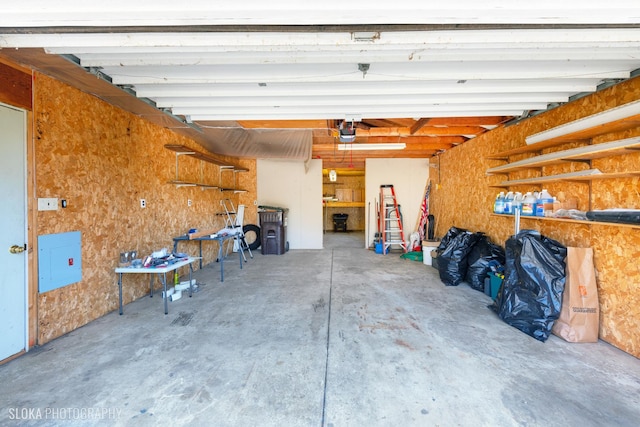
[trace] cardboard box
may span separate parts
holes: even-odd
[[[352,202],[353,200],[353,190],[351,189],[336,189],[336,199],[341,202]]]
[[[364,190],[362,189],[353,189],[353,193],[352,200],[354,202],[363,202],[364,200]]]

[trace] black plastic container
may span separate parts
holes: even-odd
[[[347,224],[348,214],[340,213],[335,213],[337,214],[333,214],[333,228],[334,232],[341,231],[346,232],[347,230]]]
[[[267,211],[259,212],[261,231],[261,251],[263,255],[273,254],[278,255],[284,254],[288,249],[287,238],[286,240],[287,213],[286,209],[281,211]]]

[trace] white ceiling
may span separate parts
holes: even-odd
[[[525,2],[489,0],[451,1],[440,3],[411,1],[375,2],[233,1],[188,1],[188,7],[176,1],[114,1],[106,2],[27,0],[4,6],[0,19],[0,48],[44,48],[48,54],[64,55],[78,62],[80,66],[187,122],[296,120],[307,119],[330,120],[465,117],[516,117],[568,101],[573,94],[595,91],[602,82],[629,78],[640,65],[640,7],[638,1],[545,1]]]

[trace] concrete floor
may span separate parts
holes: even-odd
[[[640,421],[640,361],[603,342],[592,344],[569,344],[554,336],[544,344],[503,323],[487,306],[491,298],[466,286],[444,287],[434,269],[419,262],[401,259],[397,254],[381,255],[365,250],[361,233],[326,233],[324,250],[292,250],[283,255],[257,255],[240,270],[236,258],[225,264],[225,282],[219,282],[219,266],[214,262],[195,274],[201,290],[192,297],[169,303],[169,315],[163,315],[162,299],[145,297],[125,306],[123,317],[116,311],[0,367],[0,425],[82,425],[332,426],[637,426]]]

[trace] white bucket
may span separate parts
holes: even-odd
[[[424,240],[426,241],[422,241],[423,261],[424,265],[432,266],[432,260],[431,251],[438,247],[440,243],[440,241],[428,241]]]
[[[422,246],[423,258],[423,263],[428,266],[432,266],[432,259],[431,254],[432,248],[427,246]]]

